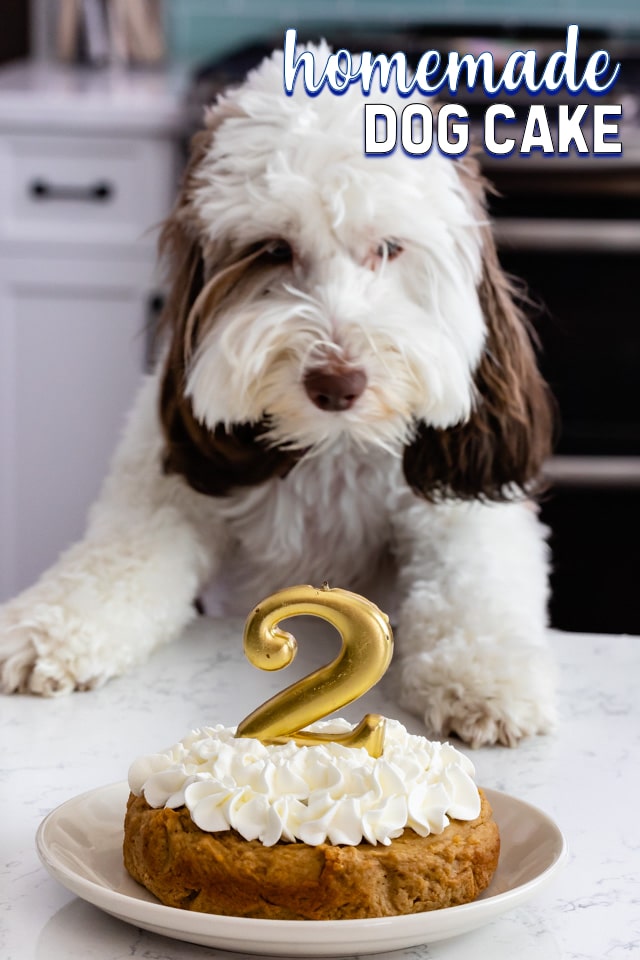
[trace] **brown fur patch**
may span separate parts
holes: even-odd
[[[478,293],[487,328],[487,339],[474,380],[477,393],[475,408],[467,421],[446,429],[438,429],[423,422],[418,424],[414,440],[404,451],[403,465],[406,478],[416,493],[430,500],[451,496],[467,499],[508,500],[518,492],[532,493],[541,490],[540,470],[551,451],[553,428],[553,407],[550,392],[539,371],[525,319],[516,304],[511,283],[500,267],[491,229],[483,225],[483,270]],[[473,159],[469,158],[460,167],[463,180],[473,199],[477,220],[486,223],[485,184]]]
[[[286,475],[301,454],[273,447],[264,440],[268,422],[234,425],[230,429],[218,423],[213,430],[195,418],[190,400],[185,394],[187,364],[203,333],[203,327],[260,257],[260,250],[251,251],[234,262],[230,254],[205,284],[205,268],[198,227],[192,212],[191,199],[195,184],[195,172],[204,158],[212,136],[210,128],[193,137],[190,165],[186,168],[177,202],[162,231],[159,249],[168,266],[169,290],[160,330],[169,337],[169,347],[163,375],[160,399],[160,416],[165,438],[164,472],[181,474],[193,489],[206,495],[217,496],[228,494],[234,487],[259,485],[272,477]]]

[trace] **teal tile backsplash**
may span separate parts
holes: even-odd
[[[170,52],[174,60],[191,63],[208,60],[253,40],[277,34],[287,27],[321,26],[342,23],[350,26],[401,25],[408,22],[497,23],[504,27],[528,25],[565,25],[572,22],[585,26],[596,26],[623,33],[640,34],[640,0],[509,0],[164,0]]]

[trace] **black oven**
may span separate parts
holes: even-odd
[[[555,457],[548,465],[550,489],[542,505],[543,518],[550,524],[554,566],[551,614],[554,627],[587,631],[640,633],[640,602],[637,585],[640,551],[640,148],[634,161],[632,149],[616,160],[518,159],[510,163],[487,162],[487,174],[498,190],[490,202],[503,267],[518,278],[540,346],[540,363],[557,400],[559,429]]]

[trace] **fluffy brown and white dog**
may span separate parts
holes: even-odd
[[[423,716],[430,732],[457,734],[472,744],[509,743],[549,728],[554,717],[553,673],[546,644],[547,553],[543,529],[527,497],[549,448],[549,402],[521,316],[498,264],[476,164],[469,156],[454,162],[435,151],[423,159],[363,156],[361,93],[285,96],[282,83],[282,55],[275,55],[207,112],[206,128],[197,135],[181,192],[162,239],[171,272],[166,315],[169,335],[163,361],[143,386],[83,541],[73,546],[35,585],[0,609],[0,652],[2,688],[50,695],[97,686],[144,659],[152,649],[177,637],[194,614],[194,599],[215,579],[228,609],[245,613],[271,591],[297,583],[329,583],[377,596],[376,584],[387,584],[394,604],[402,703]]]

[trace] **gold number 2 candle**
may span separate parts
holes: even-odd
[[[279,628],[281,620],[301,615],[310,615],[326,620],[337,629],[342,639],[341,651],[334,660],[302,678],[259,706],[238,725],[236,736],[254,738],[271,743],[292,740],[299,744],[311,745],[330,741],[353,747],[364,747],[374,757],[381,756],[384,739],[384,718],[377,714],[367,714],[353,730],[345,734],[316,733],[302,728],[354,701],[379,681],[389,666],[393,650],[393,639],[388,617],[374,604],[360,595],[326,585],[320,588],[304,585],[287,588],[265,599],[249,614],[244,631],[244,651],[251,663],[263,670],[279,670],[290,664],[296,655],[297,643],[293,635]]]

